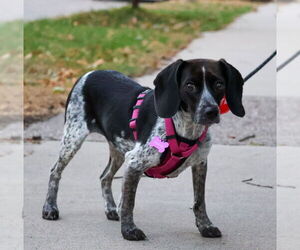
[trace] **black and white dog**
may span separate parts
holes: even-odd
[[[155,135],[165,140],[166,135],[164,118],[172,116],[176,132],[179,136],[188,140],[196,140],[202,132],[204,127],[220,121],[219,105],[221,100],[225,95],[230,111],[241,118],[245,113],[242,103],[243,79],[238,70],[222,59],[218,61],[204,59],[186,60],[188,61],[179,60],[173,63],[160,72],[154,81],[155,89],[147,94],[141,107],[137,123],[138,141],[134,140],[132,131],[129,127],[129,122],[137,96],[146,89],[131,79],[116,71],[92,71],[82,76],[74,86],[68,98],[65,117],[64,135],[62,141],[58,160],[51,170],[48,191],[42,214],[44,219],[55,220],[60,216],[57,206],[57,194],[62,172],[78,150],[89,133],[97,132],[105,136],[108,142],[110,151],[110,161],[100,177],[105,206],[105,212],[108,220],[118,220],[121,216],[121,231],[124,238],[130,240],[144,240],[147,236],[134,224],[133,213],[136,190],[140,178],[146,170],[159,164],[162,154],[148,144]],[[194,204],[193,209],[199,231],[205,237],[220,237],[221,233],[218,228],[213,225],[207,215],[205,205],[205,183],[207,167],[207,158],[211,145],[209,133],[198,149],[175,171],[167,177],[175,177],[190,165],[192,169],[194,196]],[[114,175],[123,164],[124,170],[122,196],[118,210],[112,194],[111,186]]]

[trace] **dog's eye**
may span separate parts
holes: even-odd
[[[192,83],[188,83],[186,86],[186,90],[191,93],[192,93],[196,92],[196,86]]]
[[[219,81],[216,81],[214,85],[214,87],[216,91],[220,91],[224,90],[225,86],[224,86],[223,82]]]

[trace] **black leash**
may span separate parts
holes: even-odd
[[[244,78],[244,82],[246,82],[248,80],[260,70],[270,61],[271,61],[272,58],[276,56],[277,52],[276,49],[271,55],[256,68]],[[278,72],[290,63],[297,57],[300,55],[300,50],[294,54],[284,62],[280,65],[277,67],[276,71]]]
[[[244,78],[244,82],[246,82],[248,80],[260,70],[274,57],[275,57],[277,53],[276,49],[271,55],[256,68],[251,72]]]
[[[291,62],[298,56],[300,55],[300,50],[297,52],[288,59],[283,63],[279,66],[278,65],[277,72],[279,71]]]

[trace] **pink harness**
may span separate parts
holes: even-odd
[[[165,178],[170,174],[180,167],[183,162],[198,148],[200,144],[206,137],[208,127],[206,127],[197,141],[192,145],[178,140],[172,118],[164,119],[166,131],[166,136],[167,142],[159,142],[167,145],[163,147],[163,153],[164,147],[168,148],[164,158],[159,165],[151,168],[145,171],[146,175],[153,178]],[[139,139],[138,138],[136,127],[136,121],[138,117],[139,113],[139,108],[143,102],[145,95],[151,90],[146,90],[137,96],[137,101],[135,106],[133,107],[132,118],[130,119],[129,126],[132,129],[135,140]]]

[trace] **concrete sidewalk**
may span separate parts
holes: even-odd
[[[21,20],[23,17],[23,0],[1,0],[0,5],[0,23],[5,22],[7,22],[17,20]]]
[[[16,141],[14,143],[0,142],[0,195],[1,199],[0,214],[0,249],[6,250],[17,249],[23,249],[23,220],[22,216],[23,202],[23,143]]]
[[[57,156],[59,142],[44,142],[40,144],[27,144],[25,155],[25,204],[24,208],[25,236],[25,249],[62,249],[66,250],[85,249],[173,249],[220,249],[225,250],[252,249],[271,250],[275,249],[276,217],[276,193],[274,188],[265,188],[244,184],[242,180],[253,178],[252,183],[275,186],[276,149],[272,147],[226,146],[214,146],[209,157],[209,166],[207,182],[207,208],[212,221],[223,231],[223,237],[219,239],[206,239],[201,237],[194,223],[194,216],[191,209],[193,196],[192,187],[191,173],[188,169],[176,179],[160,180],[148,178],[142,178],[137,194],[135,213],[135,220],[148,236],[149,240],[145,242],[130,242],[123,240],[120,231],[120,223],[107,221],[104,212],[104,204],[101,196],[100,185],[98,177],[108,161],[108,148],[106,143],[86,142],[65,171],[62,178],[58,201],[61,217],[59,221],[46,221],[41,218],[41,211],[46,192],[49,170]],[[115,179],[113,186],[115,196],[117,200],[121,190],[121,179]],[[120,169],[116,176],[122,175],[124,169]]]
[[[106,1],[84,0],[62,0],[64,1],[58,0],[27,0],[24,4],[24,17],[26,21],[29,21],[46,18],[52,18],[62,16],[70,15],[75,13],[84,12],[92,10],[96,10],[116,8],[124,6],[129,4],[125,2],[113,1]]]

